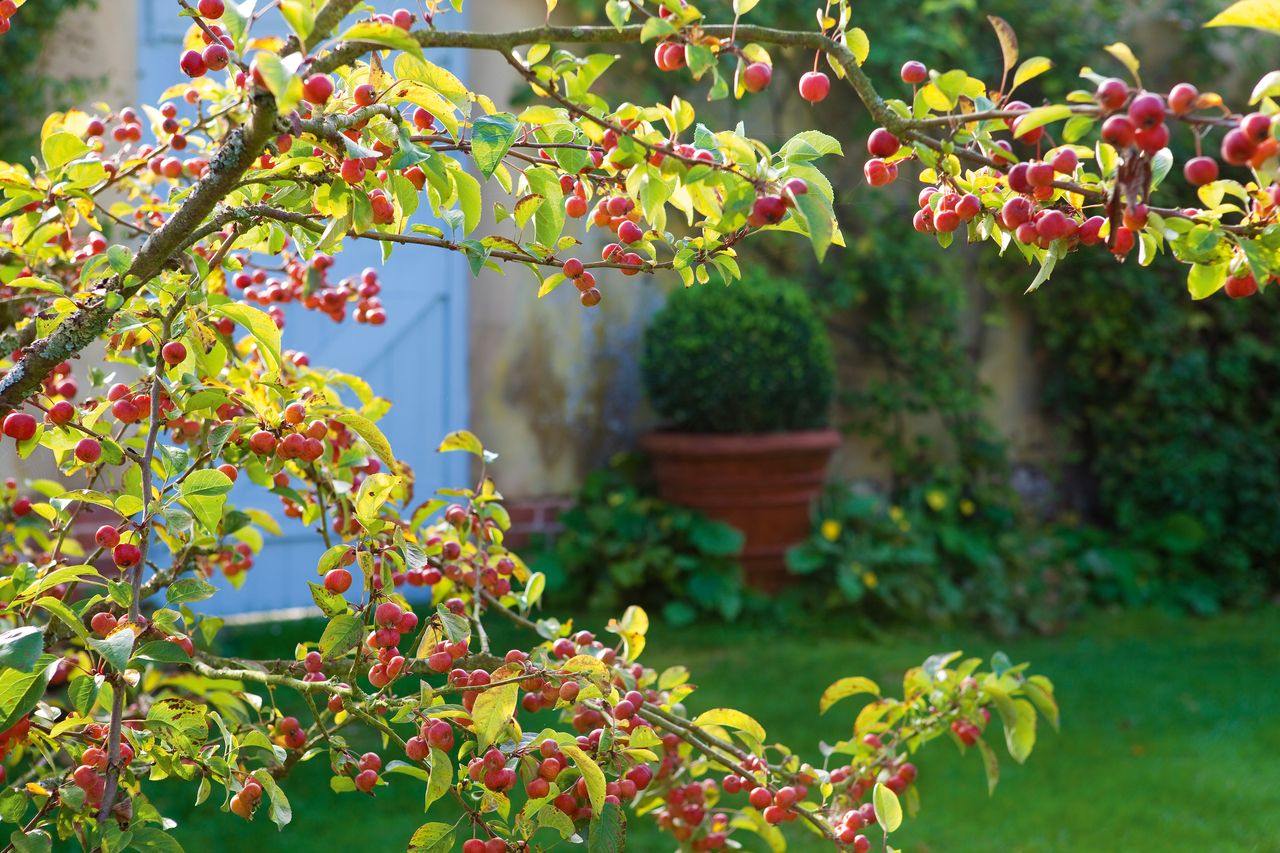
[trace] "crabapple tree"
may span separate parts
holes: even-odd
[[[1250,296],[1280,275],[1275,120],[1280,71],[1262,78],[1244,115],[1187,82],[1168,92],[1145,91],[1129,49],[1112,45],[1128,79],[1093,75],[1063,103],[1029,105],[1015,93],[1052,64],[1021,56],[1011,27],[993,18],[1005,73],[995,82],[907,57],[899,79],[874,85],[860,67],[871,46],[846,0],[829,0],[809,32],[752,26],[752,0],[735,0],[725,21],[680,0],[604,0],[600,25],[485,32],[449,27],[462,0],[371,16],[354,0],[174,0],[189,29],[161,104],[58,112],[45,120],[38,159],[0,165],[1,409],[5,453],[51,457],[64,479],[4,484],[0,549],[0,754],[6,786],[0,804],[15,849],[176,849],[148,792],[157,784],[190,785],[197,800],[246,820],[290,821],[289,772],[303,761],[328,762],[335,793],[374,798],[389,784],[423,790],[427,813],[408,845],[414,850],[529,850],[576,842],[604,852],[623,848],[628,814],[655,820],[683,850],[720,850],[750,832],[781,850],[795,825],[846,851],[884,845],[916,803],[917,750],[940,736],[979,751],[992,785],[999,763],[984,731],[994,719],[1015,761],[1032,751],[1038,717],[1058,722],[1051,682],[997,656],[989,666],[948,653],[907,672],[899,699],[862,676],[838,679],[819,700],[820,713],[861,696],[848,738],[806,755],[776,741],[744,710],[692,710],[690,674],[645,667],[647,616],[631,607],[599,637],[543,613],[543,580],[504,545],[509,522],[479,439],[463,431],[444,436],[440,451],[475,454],[476,482],[423,501],[376,422],[389,406],[361,378],[326,368],[287,346],[282,305],[298,303],[318,322],[385,323],[377,269],[342,278],[333,257],[353,241],[372,241],[391,252],[461,252],[472,267],[531,273],[540,295],[570,281],[588,309],[603,300],[606,278],[665,273],[693,286],[737,279],[739,246],[764,230],[794,232],[822,256],[843,243],[820,160],[842,154],[842,141],[808,129],[773,148],[737,129],[707,128],[690,101],[611,104],[596,90],[620,50],[650,49],[660,70],[704,82],[710,99],[747,97],[774,85],[774,55],[799,54],[808,68],[795,95],[819,108],[833,85],[850,85],[880,126],[867,140],[866,183],[882,187],[910,168],[923,180],[913,226],[947,247],[958,233],[1038,264],[1037,287],[1071,251],[1104,251],[1145,264],[1163,252],[1188,265],[1191,295]],[[310,594],[328,621],[312,640],[271,660],[239,660],[215,655],[221,621],[199,612],[216,573],[237,586],[285,524],[311,530],[325,547]],[[438,47],[483,51],[506,61],[533,99],[520,113],[505,112],[430,59]],[[1197,196],[1163,204],[1154,195],[1175,165],[1167,146],[1173,132],[1191,134],[1198,154],[1182,167]],[[240,478],[279,496],[280,516],[233,504],[228,493]],[[513,622],[529,642],[507,650],[489,642],[493,619]],[[21,0],[0,0],[0,33],[20,38]],[[284,20],[289,38],[261,35],[264,15]],[[1214,22],[1249,25],[1250,0]],[[604,234],[597,260],[584,249],[592,230]],[[97,342],[106,356],[80,359]]]

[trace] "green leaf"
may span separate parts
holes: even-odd
[[[885,833],[891,833],[897,830],[901,825],[903,818],[901,805],[896,794],[882,783],[877,782],[874,788],[873,800],[877,821],[882,827]]]
[[[989,795],[994,792],[999,780],[999,761],[994,751],[984,738],[978,738],[976,743],[983,760],[984,769],[988,785]]]
[[[437,448],[437,452],[464,451],[482,457],[485,451],[479,439],[471,432],[464,430],[448,433]]]
[[[163,640],[147,642],[133,654],[133,659],[162,663],[191,664],[191,658],[184,649],[175,643]]]
[[[361,640],[363,628],[360,620],[351,614],[340,614],[332,619],[326,626],[319,641],[319,651],[327,658],[331,659],[339,657],[357,646]]]
[[[271,819],[277,826],[281,830],[292,820],[292,813],[289,801],[272,776],[269,770],[261,768],[253,772],[254,778],[258,780],[267,795],[270,807],[269,814]]]
[[[816,256],[819,262],[823,260],[832,243],[835,231],[834,213],[829,203],[820,193],[811,192],[796,197],[796,210],[803,218]]]
[[[52,848],[52,838],[44,829],[34,829],[24,833],[21,829],[13,832],[10,837],[10,843],[16,853],[48,853]]]
[[[193,472],[183,483],[179,493],[185,497],[195,495],[206,496],[218,496],[227,494],[232,489],[232,481],[227,475],[217,469],[207,469]]]
[[[431,747],[430,777],[427,787],[424,811],[446,794],[452,786],[453,776],[453,766],[450,756],[436,747]]]
[[[6,730],[16,724],[19,719],[34,709],[41,698],[57,666],[58,657],[45,654],[38,659],[32,672],[24,673],[14,670],[5,670],[0,673],[0,731]]]
[[[56,294],[62,294],[63,290],[62,286],[56,283],[32,276],[25,276],[14,279],[6,286],[15,289],[21,289],[36,290]]]
[[[1204,299],[1214,294],[1224,286],[1228,275],[1229,267],[1229,262],[1225,261],[1217,264],[1193,264],[1190,268],[1188,274],[1188,289],[1192,298],[1196,300]]]
[[[363,21],[355,24],[338,37],[340,41],[366,42],[388,48],[402,50],[420,59],[423,58],[422,50],[416,39],[407,31],[394,24],[371,21]]]
[[[0,667],[18,670],[25,673],[30,671],[34,668],[42,653],[44,628],[35,626],[22,626],[0,633]]]
[[[408,850],[412,853],[451,853],[454,848],[454,825],[438,822],[431,822],[419,827],[410,838]]]
[[[870,50],[870,41],[865,31],[858,27],[852,27],[847,30],[844,41],[847,48],[853,53],[856,63],[860,66],[864,64],[869,56]]]
[[[590,826],[587,849],[588,853],[621,853],[625,850],[626,832],[626,819],[622,807],[617,803],[606,802],[602,811],[598,814],[593,814]]]
[[[166,599],[169,604],[176,606],[182,604],[201,601],[210,598],[217,592],[217,588],[202,578],[191,577],[179,579],[169,586],[166,592]]]
[[[71,680],[68,689],[68,696],[77,712],[83,715],[87,715],[97,697],[99,690],[99,682],[95,676],[81,675]]]
[[[147,851],[147,853],[184,853],[184,849],[175,838],[157,827],[133,825],[130,830],[133,836],[129,846],[131,850]]]
[[[59,169],[67,163],[89,152],[89,146],[76,135],[66,132],[56,132],[45,138],[41,145],[41,154],[49,170]]]
[[[1266,30],[1272,32],[1280,33],[1280,4],[1274,0],[1240,0],[1221,12],[1203,26],[1210,27],[1238,26]]]
[[[641,31],[641,42],[644,43],[654,39],[664,39],[679,32],[675,26],[665,19],[656,14],[646,19]]]
[[[109,247],[106,253],[110,267],[116,274],[121,275],[125,273],[131,268],[133,261],[133,254],[131,250],[125,246],[116,244]]]
[[[472,155],[481,173],[486,179],[491,178],[515,141],[520,125],[514,116],[508,113],[496,113],[476,120],[473,125],[472,140]]]
[[[227,317],[246,328],[259,344],[258,348],[268,369],[273,373],[277,373],[281,362],[280,347],[280,331],[269,315],[255,308],[239,303],[230,303],[214,307],[213,313]]]
[[[62,600],[47,596],[39,599],[35,602],[35,606],[45,610],[63,622],[81,639],[87,638],[88,633],[81,620]]]
[[[536,240],[544,245],[551,246],[558,240],[564,227],[565,217],[562,192],[557,173],[549,167],[526,168],[525,175],[532,191],[545,198],[545,203],[539,206],[534,215]]]
[[[1031,109],[1017,120],[1017,129],[1014,136],[1020,138],[1030,131],[1048,124],[1072,117],[1072,108],[1065,104],[1057,104]]]
[[[1014,705],[1016,712],[1016,718],[1011,726],[1006,720],[1005,726],[1006,742],[1010,755],[1019,763],[1024,763],[1033,749],[1036,738],[1036,714],[1034,706],[1028,700],[1019,698],[1014,700]]]
[[[329,590],[323,585],[308,581],[313,600],[317,606],[326,616],[331,618],[347,612],[348,604],[345,598],[340,594]]]
[[[88,646],[99,653],[117,672],[123,672],[127,667],[136,637],[132,630],[127,628],[116,631],[108,637],[100,639],[91,637],[87,641]]]

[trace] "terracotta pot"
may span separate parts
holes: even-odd
[[[758,435],[706,434],[656,431],[641,438],[641,447],[651,455],[661,498],[670,502],[699,510],[744,532],[746,539],[741,561],[749,584],[761,590],[775,591],[790,579],[785,567],[785,550],[810,535],[810,509],[823,484],[826,467],[841,438],[835,429]]]

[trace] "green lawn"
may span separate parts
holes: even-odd
[[[1095,617],[1054,638],[1026,637],[1000,643],[969,632],[903,633],[869,637],[830,625],[805,632],[711,626],[675,631],[655,625],[645,657],[655,667],[681,661],[706,684],[691,701],[695,710],[732,703],[754,715],[776,738],[817,757],[816,742],[846,736],[855,704],[839,705],[824,718],[816,717],[816,699],[828,682],[847,674],[867,674],[886,686],[897,683],[902,670],[935,651],[957,649],[986,656],[1000,648],[1055,680],[1062,712],[1062,734],[1044,728],[1028,765],[1015,767],[1006,757],[1001,785],[989,798],[977,755],[960,756],[946,740],[934,744],[918,757],[923,810],[894,839],[905,851],[1035,853],[1042,851],[1280,851],[1280,609],[1200,621],[1154,613]],[[316,850],[401,849],[422,818],[420,784],[400,776],[373,801],[355,794],[335,796],[327,788],[327,761],[314,761],[284,782],[297,817],[279,836],[262,814],[251,825],[206,806],[191,808],[194,789],[165,784],[162,806],[181,822],[175,833],[188,850]],[[231,652],[277,654],[298,639],[317,636],[314,622],[241,630],[229,643]],[[646,853],[674,848],[641,819],[631,828],[629,849]],[[794,850],[819,849],[802,835],[795,835]]]

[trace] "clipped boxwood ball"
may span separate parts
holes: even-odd
[[[752,434],[817,429],[827,427],[834,383],[834,362],[828,334],[805,290],[789,282],[755,278],[729,285],[697,285],[674,292],[646,329],[641,369],[648,399],[669,428],[687,432]]]

